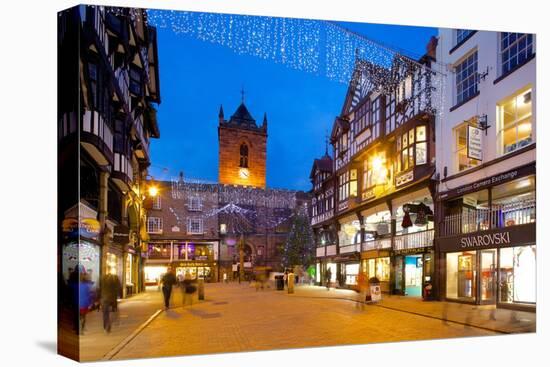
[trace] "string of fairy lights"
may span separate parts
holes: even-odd
[[[144,22],[162,29],[169,29],[175,34],[193,38],[227,47],[236,53],[250,55],[284,65],[290,68],[322,76],[341,83],[355,83],[367,79],[369,83],[363,83],[379,93],[395,93],[402,85],[407,77],[424,78],[429,77],[429,96],[434,113],[440,113],[444,104],[444,90],[446,75],[440,72],[438,67],[429,67],[397,50],[370,39],[363,35],[345,28],[341,24],[329,21],[287,18],[152,9],[148,10],[107,7],[107,11],[119,16],[126,16],[135,22]],[[403,96],[401,100],[412,100],[419,95]],[[419,90],[418,93],[426,93],[426,88]],[[433,65],[439,66],[434,60]]]
[[[185,220],[189,215],[189,209],[193,210],[191,202],[195,200],[200,210],[195,211],[191,217],[205,221],[216,217],[220,223],[226,224],[228,232],[233,234],[250,233],[267,230],[274,230],[290,220],[296,213],[295,209],[298,208],[296,197],[296,191],[280,189],[262,189],[250,187],[217,184],[211,182],[194,179],[184,179],[180,177],[170,180],[168,193],[172,200],[181,200],[184,205],[173,205],[167,208],[176,219],[178,226],[183,225]]]

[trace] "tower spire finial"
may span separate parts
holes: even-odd
[[[244,104],[245,97],[244,84],[243,84],[241,88],[241,102]]]

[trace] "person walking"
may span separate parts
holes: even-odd
[[[78,287],[78,302],[79,320],[78,329],[77,333],[80,335],[84,334],[84,331],[86,323],[86,315],[89,313],[91,305],[93,304],[93,298],[92,283],[90,278],[83,268],[80,274],[80,281]]]
[[[117,301],[121,288],[119,280],[117,275],[111,274],[107,274],[102,277],[100,292],[100,306],[102,310],[103,318],[103,328],[106,333],[110,333],[112,325],[112,319],[110,313],[111,311],[116,312],[118,311]]]
[[[169,305],[172,289],[174,285],[175,285],[177,281],[172,269],[173,268],[168,268],[167,272],[163,275],[161,280],[162,284],[162,289],[164,300],[165,310],[169,309]]]
[[[325,275],[325,278],[327,291],[330,290],[330,285],[332,273],[330,268],[327,268]]]
[[[366,275],[364,271],[360,271],[358,277],[357,276],[358,294],[358,299],[356,303],[356,308],[360,307],[363,311],[366,301],[367,292],[368,286],[368,280]]]

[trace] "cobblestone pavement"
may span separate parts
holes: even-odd
[[[446,323],[439,319],[378,306],[365,306],[363,310],[357,302],[349,302],[353,293],[348,293],[348,299],[334,290],[328,292],[319,287],[298,286],[294,294],[273,290],[257,291],[246,283],[240,284],[207,284],[206,289],[206,299],[191,306],[173,308],[160,314],[140,333],[115,355],[112,359],[122,359],[249,351],[372,343],[490,335],[498,335],[502,333],[451,322]]]

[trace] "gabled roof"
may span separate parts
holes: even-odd
[[[350,125],[349,121],[345,118],[341,117],[337,117],[334,122],[333,127],[331,133],[331,141],[334,142],[337,137],[337,133],[339,127],[341,131],[342,130],[345,131],[349,130]]]
[[[324,155],[324,156],[319,159],[315,159],[312,168],[310,175],[310,179],[313,179],[315,174],[316,169],[317,169],[322,172],[325,172],[332,173],[333,161],[331,157],[327,154]]]
[[[357,59],[355,65],[351,80],[350,81],[341,113],[342,116],[349,114],[366,96],[380,88],[380,81],[385,79],[389,80],[391,70],[362,59]]]

